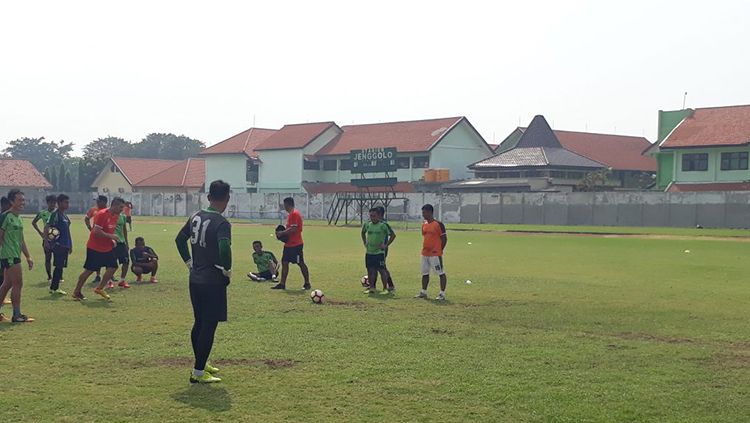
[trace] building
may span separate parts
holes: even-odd
[[[575,191],[584,183],[587,175],[598,172],[604,176],[597,189],[609,190],[620,189],[639,189],[650,185],[656,168],[656,162],[649,157],[643,157],[642,152],[651,145],[644,137],[638,137],[557,130],[552,130],[543,116],[535,116],[527,128],[517,128],[497,147],[495,156],[468,166],[478,179],[449,185],[447,189],[506,191]]]
[[[27,191],[36,190],[48,190],[54,188],[36,168],[32,163],[26,160],[14,159],[0,159],[0,194],[5,196],[10,189],[19,189]]]
[[[259,178],[259,169],[260,163],[255,148],[277,131],[272,129],[251,128],[203,150],[200,155],[205,161],[206,183],[219,179],[229,182],[234,192],[256,192]]]
[[[286,125],[277,131],[267,130],[262,134],[256,134],[256,140],[248,141],[248,134],[259,130],[255,127],[244,132],[245,145],[236,136],[206,149],[202,154],[206,159],[208,181],[213,180],[212,168],[230,169],[232,161],[252,163],[257,167],[257,182],[239,181],[236,185],[227,177],[233,187],[243,187],[252,192],[336,192],[357,191],[349,182],[356,176],[351,173],[350,151],[358,149],[396,147],[398,170],[390,177],[396,177],[400,183],[396,188],[407,192],[414,189],[406,184],[422,180],[426,169],[433,168],[448,169],[450,179],[459,180],[468,177],[467,165],[491,155],[492,149],[464,116],[451,118],[371,124],[338,126],[334,121]],[[231,172],[236,177],[239,167],[238,163]],[[249,154],[246,145],[253,146]],[[223,144],[233,143],[231,149]],[[385,176],[373,173],[371,177]]]
[[[659,189],[675,192],[704,191],[729,191],[750,190],[750,171],[748,167],[748,156],[750,152],[750,105],[702,108],[671,111],[659,111],[658,128],[659,141],[646,153],[656,158],[658,164],[657,185]]]
[[[196,193],[201,191],[205,182],[205,161],[201,159],[191,158],[184,160],[168,160],[135,158],[113,157],[103,168],[92,184],[92,188],[98,192],[110,196],[132,192],[175,193]]]

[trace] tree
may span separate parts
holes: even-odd
[[[71,173],[68,171],[66,171],[63,181],[64,181],[61,188],[59,188],[63,191],[68,192],[72,191],[72,182]]]
[[[58,190],[64,190],[64,186],[65,178],[66,171],[64,163],[61,163],[59,167],[57,176],[56,181],[57,183],[55,188]]]
[[[586,192],[601,191],[608,186],[608,181],[612,173],[612,168],[603,168],[598,170],[587,173],[577,185],[577,190]]]
[[[151,133],[139,142],[133,145],[133,157],[167,159],[180,160],[195,156],[205,147],[205,143],[201,141],[193,139],[183,135],[177,135],[169,133]]]
[[[27,138],[25,137],[9,142],[7,147],[2,151],[7,155],[15,159],[22,159],[30,161],[39,171],[43,171],[49,167],[59,165],[65,159],[69,158],[73,147],[71,143],[66,144],[64,141],[45,141],[45,137],[37,138]]]
[[[50,168],[46,168],[48,169],[45,169],[43,175],[48,182],[54,187],[54,180],[52,176],[54,173],[54,169],[51,173]]]
[[[104,138],[99,138],[88,143],[84,148],[84,157],[95,159],[102,161],[114,156],[124,156],[128,157],[132,155],[133,151],[133,144],[121,138],[117,137],[108,136]]]
[[[94,181],[102,169],[102,165],[98,160],[86,157],[82,157],[78,162],[78,184],[77,189],[84,192],[91,191],[91,185]]]

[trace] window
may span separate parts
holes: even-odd
[[[316,160],[304,160],[304,162],[303,166],[304,170],[319,170],[320,168],[320,162]]]
[[[535,170],[529,170],[525,172],[525,177],[529,178],[530,177],[538,177],[542,176],[541,173],[541,171]]]
[[[748,170],[748,152],[732,152],[730,153],[721,153],[721,170]]]
[[[498,177],[501,178],[520,178],[521,174],[520,172],[500,172]]]
[[[584,177],[584,173],[583,172],[579,172],[571,171],[566,173],[566,178],[569,179],[580,179]]]
[[[694,154],[682,154],[682,171],[708,171],[708,153],[696,153]]]
[[[413,168],[417,169],[422,168],[428,168],[429,166],[429,157],[427,156],[422,156],[418,157],[414,157],[413,160]]]
[[[323,170],[330,171],[335,171],[337,168],[337,160],[324,160],[323,163]]]
[[[113,164],[111,167],[111,172],[114,173],[118,173],[120,172],[119,168],[115,165]]]
[[[476,177],[480,178],[491,179],[497,178],[497,172],[485,171],[481,172],[476,172]]]
[[[352,161],[349,159],[344,159],[340,161],[340,164],[339,169],[342,170],[351,170],[352,165]]]
[[[550,177],[555,178],[559,178],[564,179],[565,177],[565,172],[559,171],[550,171],[549,174]]]
[[[410,158],[408,157],[398,157],[397,160],[397,168],[400,169],[409,169],[410,167]]]
[[[258,183],[258,164],[253,160],[246,160],[246,181],[252,183]]]

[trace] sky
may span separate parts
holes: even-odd
[[[748,52],[750,1],[634,1],[620,2],[575,0],[541,1],[297,1],[127,1],[5,1],[0,10],[0,148],[21,136],[73,142],[79,154],[86,142],[110,135],[137,142],[152,131],[183,134],[212,145],[252,126],[278,129],[285,124],[334,120],[338,125],[466,116],[489,143],[499,142],[517,126],[526,126],[535,114],[543,114],[555,129],[636,135],[655,141],[658,110],[681,109],[685,91],[687,108],[750,104],[750,56]]]

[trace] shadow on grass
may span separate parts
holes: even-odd
[[[176,401],[183,403],[194,408],[198,408],[214,412],[221,412],[228,411],[232,408],[231,398],[225,388],[218,386],[213,386],[206,384],[195,384],[180,392],[172,394],[172,398]]]
[[[58,301],[63,299],[67,296],[62,295],[54,294],[56,295],[51,294],[40,297],[36,298],[39,300],[46,301]]]
[[[282,290],[285,294],[290,295],[304,295],[309,293],[310,291],[307,290],[297,289],[292,288],[292,289],[287,288],[286,290]]]
[[[113,303],[105,300],[104,299],[94,298],[87,297],[87,299],[83,301],[78,301],[81,305],[91,308],[108,308],[113,306]]]

